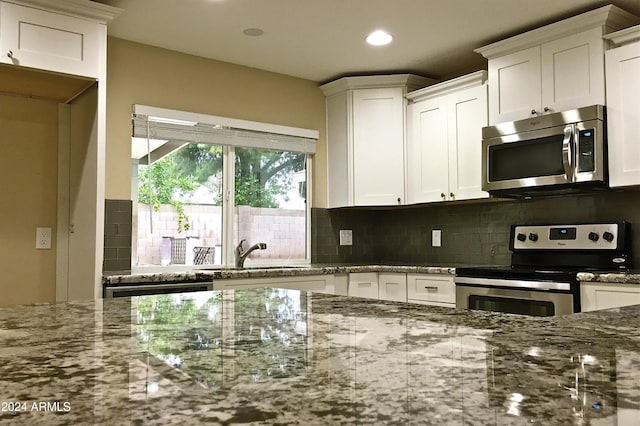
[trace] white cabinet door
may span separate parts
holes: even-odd
[[[409,302],[429,304],[431,305],[455,307],[455,288],[454,277],[450,275],[422,274],[407,274],[407,297]]]
[[[531,116],[532,110],[538,112],[541,104],[540,50],[540,46],[536,46],[493,59],[488,61],[489,81],[489,112],[490,124],[494,124],[522,119]]]
[[[0,62],[10,64],[39,69],[95,78],[100,77],[101,58],[105,55],[106,26],[95,22],[33,8],[2,2],[0,6]]]
[[[640,42],[635,42],[606,52],[607,112],[608,145],[609,163],[609,180],[612,187],[640,185]]]
[[[378,272],[364,272],[362,273],[353,273],[349,274],[348,296],[353,297],[360,297],[376,299],[379,299],[378,284]]]
[[[487,85],[483,85],[458,92],[448,96],[448,146],[449,158],[448,162],[449,178],[449,199],[456,200],[485,198],[490,195],[481,189],[482,177],[482,127],[486,127],[488,122],[487,111]]]
[[[581,308],[582,312],[614,308],[619,307],[640,304],[640,285],[636,284],[593,283],[581,283],[580,289],[581,291]]]
[[[399,88],[385,88],[381,89],[362,89],[353,91],[353,167],[354,199],[355,205],[365,206],[402,204],[404,200],[404,103],[403,90]]]
[[[541,46],[542,98],[542,113],[559,112],[580,107],[605,103],[604,68],[604,45],[602,39],[602,29],[598,27],[587,31],[546,43]]]
[[[439,201],[445,200],[449,189],[448,158],[447,111],[447,102],[445,98],[437,98],[414,103],[408,107],[409,131],[407,143],[407,203],[415,203]]]
[[[380,300],[387,300],[392,301],[407,302],[407,274],[403,273],[379,273],[378,279],[379,297]]]
[[[487,99],[487,85],[479,85],[452,92],[448,94],[418,101],[408,106],[407,171],[407,203],[417,203],[484,198],[489,194],[481,190],[482,178],[482,128],[488,124]]]
[[[333,275],[315,275],[311,276],[276,277],[258,278],[219,279],[213,281],[213,287],[215,290],[236,289],[265,288],[263,287],[290,289],[330,294],[335,294],[335,288],[333,279]]]

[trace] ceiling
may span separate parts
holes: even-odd
[[[347,75],[411,72],[439,79],[447,79],[486,67],[486,62],[474,49],[510,36],[611,3],[640,16],[640,0],[319,0],[95,0],[102,3],[121,8],[125,11],[109,25],[107,33],[111,36],[218,60],[316,81],[322,83]],[[395,36],[392,44],[379,47],[369,46],[363,41],[367,34],[376,29],[383,29]],[[265,33],[260,36],[246,36],[242,31],[248,28],[261,28]]]

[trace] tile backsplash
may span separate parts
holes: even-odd
[[[132,200],[105,200],[104,246],[104,251],[103,272],[130,272],[131,268],[132,225]]]
[[[625,220],[631,223],[633,244],[632,255],[636,267],[640,266],[640,191],[620,191],[527,200],[480,200],[461,204],[445,203],[387,209],[312,209],[312,263],[393,263],[449,265],[478,264],[510,264],[509,238],[510,224],[603,222]],[[339,233],[340,229],[351,229],[353,233],[353,246],[339,246]],[[442,231],[442,247],[431,247],[431,232],[434,228]]]

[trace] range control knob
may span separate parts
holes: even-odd
[[[607,241],[608,242],[612,242],[614,239],[614,235],[610,232],[607,231],[603,233],[603,239]]]
[[[526,240],[526,235],[522,233],[518,233],[516,237],[518,241],[523,242]]]
[[[535,242],[538,240],[538,235],[535,233],[530,233],[528,237],[530,241]]]
[[[599,235],[595,232],[589,232],[588,237],[588,239],[594,242],[598,241],[599,239]]]

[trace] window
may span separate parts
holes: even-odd
[[[244,265],[268,264],[291,264],[309,261],[309,202],[310,187],[309,170],[315,148],[316,131],[161,109],[135,105],[132,147],[134,218],[132,242],[132,266],[134,270],[155,269],[180,269],[213,266],[234,266],[235,248],[242,242],[245,249],[257,243],[266,243],[266,249],[252,251]]]

